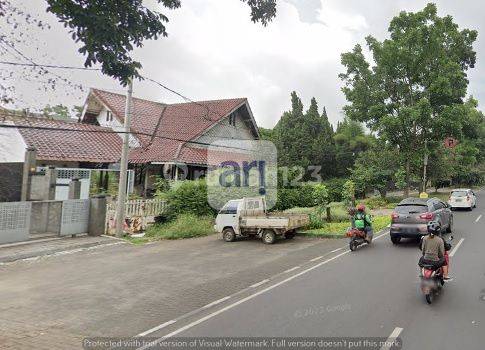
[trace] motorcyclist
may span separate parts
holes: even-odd
[[[443,273],[443,278],[446,282],[451,280],[448,273],[449,271],[448,264],[449,266],[449,258],[445,248],[445,243],[441,236],[440,238],[441,228],[439,222],[435,221],[430,221],[427,226],[428,235],[423,238],[421,243],[422,255],[419,262],[420,266],[423,264],[431,264],[438,268],[442,267]]]
[[[359,229],[364,231],[366,235],[365,239],[369,244],[372,240],[373,236],[372,219],[370,215],[366,213],[366,209],[364,204],[359,204],[356,208],[356,210],[352,219],[355,228]]]

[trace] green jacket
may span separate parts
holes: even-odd
[[[361,229],[368,227],[372,227],[372,218],[369,214],[358,212],[353,216],[353,222],[356,228]]]

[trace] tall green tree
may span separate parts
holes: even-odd
[[[305,113],[302,101],[294,91],[291,95],[292,107],[291,111],[285,112],[275,127],[273,133],[273,139],[278,151],[279,165],[289,167],[299,166],[305,168],[304,179],[310,179],[313,173],[319,169],[309,168],[311,166],[321,167],[319,175],[323,177],[330,176],[330,171],[334,168],[330,165],[334,161],[333,130],[325,113],[321,116],[316,98],[312,98],[309,108]]]
[[[373,140],[371,136],[367,135],[361,123],[352,120],[347,117],[345,117],[343,121],[338,124],[336,132],[334,136],[335,148],[335,159],[334,176],[339,177],[350,175],[350,171],[354,164],[360,153],[364,152],[371,147]]]
[[[423,156],[431,142],[442,140],[447,136],[459,136],[462,132],[465,115],[460,107],[466,94],[468,82],[466,72],[470,68],[474,67],[476,56],[473,45],[477,37],[477,31],[466,29],[460,30],[451,16],[438,17],[436,4],[428,4],[423,10],[415,13],[409,12],[402,12],[391,21],[389,28],[390,38],[381,42],[371,36],[366,38],[367,45],[373,57],[373,65],[367,61],[360,45],[356,45],[352,52],[342,54],[342,63],[347,71],[340,75],[345,84],[343,91],[349,103],[343,110],[351,119],[366,123],[369,128],[398,148],[404,160],[407,184],[406,192],[409,193],[412,158]]]

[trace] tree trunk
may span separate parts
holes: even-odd
[[[405,168],[406,173],[405,180],[406,182],[406,186],[404,191],[404,195],[405,197],[409,197],[410,193],[410,161],[408,157],[406,160],[406,170]]]

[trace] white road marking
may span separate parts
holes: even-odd
[[[399,336],[403,329],[404,328],[396,327],[390,335],[386,341],[386,344],[383,345],[380,350],[388,350],[392,348],[393,342]]]
[[[209,308],[213,306],[223,302],[231,298],[229,297],[231,296],[227,296],[225,297],[208,304],[203,307],[205,310],[205,308]]]
[[[317,257],[316,257],[310,260],[312,262],[319,260],[323,258],[323,256],[319,256]]]
[[[159,330],[164,328],[176,322],[175,320],[170,320],[160,325],[148,330],[137,335],[136,337],[142,337]]]
[[[477,223],[482,217],[482,215],[479,215],[475,221]]]
[[[452,250],[449,254],[450,257],[453,257],[458,249],[460,247],[464,240],[464,238],[461,238],[459,242],[457,244]]]
[[[255,288],[265,283],[269,282],[269,279],[264,279],[266,280],[263,280],[250,286],[249,288]]]
[[[197,325],[202,323],[214,317],[239,305],[273,289],[290,281],[313,270],[351,252],[347,250],[335,256],[311,267],[287,278],[279,282],[269,286],[255,293],[233,303],[225,307],[207,315],[180,328],[160,338],[159,338],[147,345],[138,349],[139,350],[146,349],[166,339],[174,336]]]
[[[288,273],[296,270],[300,268],[300,266],[296,266],[294,267],[284,271],[284,273]]]
[[[343,247],[339,247],[341,248],[338,248],[334,250],[333,250],[329,253],[334,253],[343,249]]]

